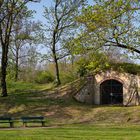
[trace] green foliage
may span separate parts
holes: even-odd
[[[23,40],[21,41],[26,40],[33,40],[33,37],[27,34],[23,33],[20,34],[16,36],[16,40]]]
[[[128,63],[115,63],[111,62],[111,67],[115,70],[117,70],[121,72],[126,72],[132,74],[140,74],[140,65],[136,64]]]
[[[35,82],[41,84],[53,82],[55,79],[55,78],[50,72],[46,71],[41,71],[37,73],[35,80]]]
[[[113,48],[117,47],[121,48],[120,51],[123,50],[127,50],[131,53],[134,52],[138,52],[136,53],[140,54],[139,47],[139,25],[136,25],[135,21],[136,21],[135,17],[139,18],[139,14],[137,14],[140,7],[140,4],[138,0],[118,0],[114,1],[110,0],[95,0],[95,2],[93,6],[89,6],[84,9],[83,10],[81,15],[76,18],[77,21],[83,25],[83,30],[81,34],[85,34],[81,37],[77,37],[81,39],[81,40],[79,44],[82,42],[83,45],[83,38],[85,38],[84,40],[85,44],[91,42],[89,43],[93,46],[105,47],[109,47]],[[130,57],[129,53],[127,52],[128,57]],[[88,35],[89,39],[87,40]]]
[[[132,63],[125,63],[127,62],[118,63],[111,60],[109,60],[108,55],[107,57],[104,53],[96,52],[97,53],[92,53],[88,54],[84,57],[82,57],[77,61],[78,69],[78,74],[81,76],[87,75],[86,74],[91,72],[96,74],[96,73],[100,71],[104,71],[110,69],[111,69],[122,72],[126,72],[132,74],[140,74],[140,65]]]
[[[7,75],[6,79],[9,81],[12,80],[16,80],[14,79],[15,73],[15,67],[14,69],[15,64],[10,62],[9,63],[7,69]]]
[[[110,66],[108,58],[103,53],[95,52],[97,53],[92,53],[85,57],[81,57],[79,61],[77,62],[78,68],[78,72],[80,76],[83,76],[89,72],[93,71],[91,72],[95,73],[98,72],[102,70],[102,71],[110,68]]]
[[[74,81],[76,79],[76,75],[72,72],[68,71],[70,72],[66,71],[68,72],[62,71],[60,73],[60,77],[62,84],[64,84]]]
[[[119,20],[120,17],[124,15],[128,12],[130,12],[135,13],[133,12],[137,9],[136,8],[134,4],[134,2],[137,6],[138,2],[130,0],[122,1],[123,0],[112,1],[110,0],[106,1],[102,0],[100,1],[96,1],[96,4],[93,6],[88,6],[87,8],[83,9],[82,13],[78,18],[77,16],[77,21],[83,24],[87,27],[90,32],[97,30],[99,28],[110,28],[114,27],[116,23],[115,20]],[[126,24],[122,22],[121,23],[117,23],[116,27],[117,26],[123,26]],[[139,6],[138,4],[137,8]]]

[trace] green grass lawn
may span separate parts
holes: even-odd
[[[73,125],[71,126],[63,126],[55,128],[27,128],[25,129],[23,128],[7,130],[0,130],[0,140],[140,140],[140,126],[128,126],[130,125],[124,126],[112,125],[108,126],[104,125]]]

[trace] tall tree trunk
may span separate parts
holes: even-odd
[[[56,77],[56,81],[57,85],[60,85],[61,84],[59,72],[58,59],[57,61],[56,53],[57,52],[53,51],[54,60],[55,66]]]
[[[75,55],[71,54],[71,60],[72,70],[74,67],[74,56]]]
[[[8,47],[3,44],[2,47],[2,52],[1,67],[1,82],[2,94],[1,92],[2,96],[3,97],[4,97],[8,96],[7,91],[6,76],[7,63],[8,59]]]
[[[18,79],[18,75],[19,67],[19,58],[18,60],[19,56],[19,50],[17,48],[16,53],[16,58],[15,71],[15,81],[19,80]]]
[[[18,81],[18,60],[16,60],[15,69],[15,81]]]
[[[52,46],[53,60],[54,58],[55,67],[56,81],[57,86],[61,84],[59,73],[58,58],[57,60],[56,51],[56,32],[58,28],[58,23],[56,27],[56,28],[53,33],[52,44],[53,42]]]

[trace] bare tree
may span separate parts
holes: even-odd
[[[60,78],[59,75],[59,70],[58,61],[63,58],[69,54],[63,46],[63,43],[70,37],[73,32],[74,34],[74,28],[76,31],[77,24],[75,20],[75,19],[78,14],[79,8],[81,8],[84,3],[84,0],[54,0],[54,4],[50,7],[49,8],[45,7],[45,17],[47,21],[47,32],[48,36],[46,37],[47,39],[47,47],[50,48],[50,54],[49,59],[51,58],[55,64],[56,81],[57,85],[61,84]]]
[[[37,0],[26,0],[22,1],[18,0],[2,0],[4,1],[0,1],[0,41],[2,49],[2,53],[1,66],[1,81],[2,93],[2,97],[4,97],[8,95],[7,93],[6,78],[6,72],[8,59],[8,55],[9,47],[13,26],[16,21],[20,16],[19,16],[20,14],[25,12],[24,10],[28,2],[37,2]]]
[[[38,35],[42,35],[40,34],[39,34],[41,29],[40,27],[41,23],[39,22],[29,21],[31,20],[26,19],[28,17],[25,17],[25,20],[23,18],[18,21],[20,22],[17,22],[14,26],[14,32],[12,34],[12,41],[10,49],[11,54],[10,52],[10,55],[12,60],[14,61],[15,65],[15,78],[14,78],[16,82],[18,80],[18,76],[20,67],[19,67],[20,65],[21,59],[25,58],[23,57],[28,57],[29,54],[24,54],[23,48],[25,47],[25,49],[29,50],[30,44],[36,44],[34,43],[38,44],[39,43],[36,38],[37,38]],[[26,47],[27,46],[29,47]]]

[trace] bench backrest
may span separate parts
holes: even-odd
[[[13,119],[10,117],[0,117],[0,120],[7,121],[5,120],[11,121]]]
[[[38,116],[40,117],[23,117],[20,119],[25,120],[43,120],[45,118],[42,116]]]

